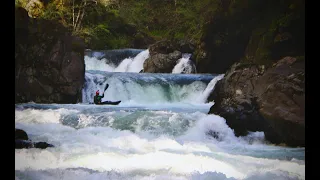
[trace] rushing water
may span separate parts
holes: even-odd
[[[181,73],[196,73],[196,68],[193,62],[190,60],[191,54],[183,54],[183,57],[180,59],[178,61],[174,68],[173,67],[172,73],[178,74]]]
[[[136,69],[131,71],[113,71],[123,64],[127,57],[110,71],[100,68],[101,61],[95,60],[87,67],[86,82],[83,92],[83,102],[78,104],[38,104],[34,103],[16,104],[15,109],[15,126],[24,130],[28,133],[30,139],[34,141],[46,141],[56,147],[45,149],[15,149],[15,163],[16,179],[34,179],[38,180],[49,179],[81,179],[178,179],[245,179],[249,180],[262,179],[305,179],[305,149],[275,146],[265,141],[263,132],[253,132],[244,137],[236,137],[223,118],[213,114],[207,114],[213,102],[207,102],[207,98],[217,82],[224,75],[194,74],[158,74],[138,73],[148,52],[143,50],[136,56],[132,58],[126,69]],[[107,82],[110,86],[105,92],[104,100],[121,100],[120,105],[95,105],[91,104],[94,92],[98,89],[102,92]],[[107,67],[112,65],[104,63]]]

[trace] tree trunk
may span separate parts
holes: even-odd
[[[82,8],[82,12],[80,14],[81,9],[79,10],[79,14],[77,15],[80,15],[79,19],[77,19],[76,26],[75,27],[75,31],[79,31],[81,26],[82,21],[85,13],[85,8],[87,4],[87,2],[88,1],[84,0],[84,4]]]
[[[73,28],[75,24],[74,23],[75,18],[74,15],[74,0],[73,0],[72,9],[72,26]]]
[[[78,23],[81,11],[81,9],[79,9],[78,12],[77,17],[75,23],[73,27],[74,32],[75,31]]]

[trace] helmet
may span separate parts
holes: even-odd
[[[99,95],[99,90],[97,90],[96,93],[96,95]]]

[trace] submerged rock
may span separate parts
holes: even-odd
[[[32,148],[34,147],[34,145],[31,141],[25,140],[16,139],[15,142],[15,149],[20,149],[27,148],[25,149]]]
[[[15,139],[18,140],[16,139],[24,140],[28,140],[28,136],[26,132],[20,129],[15,129]]]
[[[45,142],[35,142],[34,145],[35,148],[46,149],[48,147],[54,147],[54,146]]]
[[[55,147],[51,144],[49,144],[45,142],[32,142],[32,141],[28,139],[27,133],[23,130],[19,129],[15,129],[15,149],[32,148],[36,148],[45,149],[49,147]]]
[[[226,74],[224,79],[218,82],[214,90],[208,100],[214,100],[215,104],[210,109],[210,113],[217,114],[225,118],[227,123],[235,132],[237,136],[246,135],[248,131],[264,131],[266,139],[272,143],[279,144],[284,143],[290,146],[305,146],[305,93],[305,75],[304,60],[298,60],[292,57],[285,57],[276,63],[270,68],[265,70],[261,65],[238,63],[234,64]]]
[[[206,135],[210,136],[214,138],[218,141],[222,141],[222,138],[220,137],[220,133],[216,131],[212,130],[210,130],[206,132]]]

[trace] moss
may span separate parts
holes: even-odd
[[[262,37],[259,43],[258,47],[256,51],[255,58],[255,62],[259,64],[265,64],[265,61],[267,61],[271,58],[269,57],[270,53],[270,48],[273,43],[274,32],[270,31],[266,33],[265,33]]]
[[[278,59],[273,59],[272,54],[278,52],[273,51],[281,51],[281,49],[275,49],[273,48],[275,44],[285,41],[291,38],[292,36],[289,32],[282,33],[278,33],[279,29],[288,26],[291,22],[291,15],[285,14],[275,14],[275,15],[268,17],[265,21],[260,23],[260,27],[254,29],[253,31],[246,50],[246,56],[254,57],[254,61],[258,64],[268,65],[267,66],[271,65],[273,61]]]
[[[185,36],[185,34],[181,32],[177,32],[179,33],[175,33],[174,36],[175,39],[183,39]]]
[[[285,27],[289,26],[293,19],[294,19],[294,14],[292,13],[288,13],[290,14],[286,14],[282,16],[282,17],[278,19],[277,23],[279,27]]]
[[[258,48],[261,38],[266,31],[266,29],[264,28],[258,28],[254,30],[253,29],[248,45],[246,49],[246,56],[249,57],[254,57],[256,54],[256,52]]]
[[[300,62],[305,61],[305,56],[297,56],[296,58],[296,62]]]

